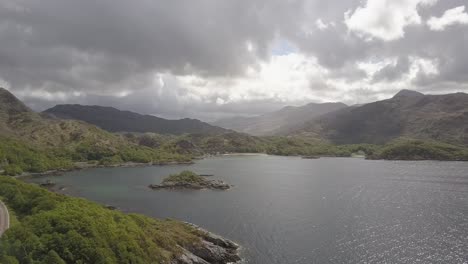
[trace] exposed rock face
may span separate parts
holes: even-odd
[[[240,261],[239,251],[240,247],[235,243],[222,237],[209,232],[197,226],[190,224],[201,232],[202,236],[201,239],[202,239],[201,243],[191,247],[182,248],[182,254],[173,260],[171,264],[219,264],[236,263]]]
[[[183,252],[181,256],[177,257],[178,258],[174,260],[170,263],[173,264],[208,264],[210,263],[206,261],[195,255],[186,249],[185,248],[181,248]]]

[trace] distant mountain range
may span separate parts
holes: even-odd
[[[285,107],[277,111],[264,114],[259,116],[249,117],[235,117],[216,121],[211,124],[240,132],[241,132],[259,136],[269,135],[282,134],[295,128],[314,118],[330,112],[333,112],[347,107],[347,105],[340,103],[324,103],[322,104],[310,103],[301,107],[289,106]]]
[[[460,93],[441,95],[426,95],[412,90],[402,90],[393,97],[389,99],[361,105],[347,106],[341,103],[310,104],[300,107],[286,107],[281,110],[254,117],[238,117],[220,120],[213,123],[215,125],[255,135],[304,136],[325,140],[338,144],[354,144],[362,143],[383,144],[398,138],[405,138],[441,141],[456,144],[468,145],[468,94]]]
[[[460,93],[441,95],[425,95],[416,91],[402,90],[392,98],[367,104],[357,107],[349,107],[314,118],[302,126],[288,132],[288,134],[315,136],[326,139],[338,144],[365,143],[381,144],[399,138],[429,139],[458,144],[468,145],[468,94]]]
[[[89,106],[73,104],[74,105],[58,105],[43,112],[51,116],[63,119],[72,119],[84,121],[111,132],[133,132],[144,133],[149,132],[161,134],[172,134],[176,135],[188,133],[205,134],[216,134],[228,132],[228,130],[205,123],[195,119],[191,119],[169,120],[150,115],[144,115],[128,111],[122,111],[112,107],[94,106]]]
[[[312,138],[337,144],[357,144],[362,143],[383,144],[399,138],[434,140],[455,144],[468,146],[468,93],[459,93],[440,95],[425,95],[416,91],[403,90],[390,99],[375,102],[357,106],[347,106],[341,103],[310,104],[299,107],[286,107],[281,110],[254,117],[241,117],[222,120],[213,123],[223,128],[192,119],[170,120],[148,115],[143,115],[110,107],[71,105],[58,105],[40,114],[32,111],[7,90],[0,88],[0,136],[10,136],[50,146],[68,144],[67,142],[99,142],[110,146],[117,144],[124,145],[128,144],[120,137],[102,130],[113,132],[151,132],[161,134],[185,134],[218,135],[232,133],[230,129],[255,135],[269,135]],[[63,119],[74,119],[79,121]]]

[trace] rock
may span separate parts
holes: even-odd
[[[184,248],[180,248],[182,249],[182,254],[172,261],[171,264],[210,264],[210,263],[193,254],[193,253]]]
[[[206,231],[198,227],[198,229],[203,231],[207,233],[206,234],[204,237],[205,240],[210,242],[216,245],[221,246],[225,248],[234,249],[238,249],[239,247],[237,244],[231,241],[220,236]]]
[[[239,255],[239,246],[233,242],[220,236],[207,231],[193,224],[187,223],[189,225],[193,227],[199,231],[201,235],[201,242],[197,244],[182,249],[183,253],[174,260],[171,264],[219,264],[236,263],[242,260]]]
[[[205,260],[210,263],[233,263],[237,262],[241,260],[237,253],[237,249],[231,249],[222,247],[214,244],[208,241],[204,240],[201,244],[196,247],[192,248],[190,251],[197,256]]]
[[[53,182],[49,180],[48,180],[44,182],[39,184],[39,186],[49,188],[54,187],[56,184]]]
[[[110,205],[105,205],[104,207],[111,210],[117,210],[117,207]]]
[[[212,181],[208,181],[207,185],[207,188],[211,189],[226,190],[231,188],[232,187],[228,184],[222,181],[218,180],[214,180]]]

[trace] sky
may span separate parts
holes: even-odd
[[[343,102],[347,104],[365,103],[390,97],[401,89],[411,89],[430,94],[468,92],[468,0],[179,0],[0,0],[0,86],[11,91],[37,112],[59,104],[76,103],[90,105],[102,105],[170,118],[192,117],[208,121],[239,115],[248,116],[276,110],[286,105],[300,105],[312,102]]]

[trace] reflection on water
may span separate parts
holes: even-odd
[[[93,169],[67,173],[63,176],[54,176],[32,180],[39,182],[50,179],[65,187],[64,193],[88,198],[101,203],[115,206],[126,212],[136,212],[156,217],[174,218],[195,223],[243,244],[249,263],[269,264],[310,263],[468,263],[468,163],[458,162],[411,162],[367,161],[362,159],[324,158],[316,160],[287,157],[261,156],[229,156],[202,160],[193,165],[133,168]],[[160,182],[163,176],[187,169],[204,174],[212,174],[234,185],[234,189],[227,191],[154,191],[147,188],[148,184]]]

